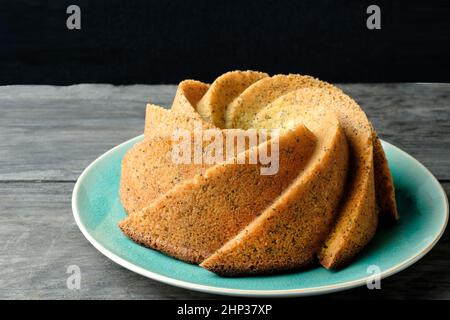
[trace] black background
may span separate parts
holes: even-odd
[[[314,1],[256,0],[248,1],[214,0],[180,1],[94,0],[48,1],[0,0],[0,84],[68,84],[86,82],[98,82],[120,84],[143,83],[176,83],[186,78],[210,81],[223,72],[234,69],[255,69],[273,73],[295,73],[310,74],[331,82],[380,82],[417,81],[450,82],[450,1],[340,1],[322,0]],[[81,7],[81,30],[71,31],[66,28],[66,9],[71,3]],[[366,26],[366,9],[371,3],[381,6],[381,30],[368,30]]]

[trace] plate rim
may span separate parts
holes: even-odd
[[[97,163],[125,145],[135,140],[138,140],[144,136],[140,135],[123,142],[110,149],[91,162],[82,172],[78,178],[73,189],[71,202],[73,215],[76,223],[78,227],[86,239],[100,252],[114,262],[127,269],[150,279],[174,286],[186,289],[205,293],[232,296],[249,297],[292,297],[307,296],[332,293],[357,287],[366,283],[369,276],[354,280],[331,285],[326,285],[308,288],[264,290],[252,289],[234,289],[193,283],[188,281],[175,279],[140,267],[130,262],[110,251],[94,238],[91,235],[82,223],[77,203],[77,197],[79,193],[79,189],[85,177],[92,168]],[[444,200],[445,206],[445,220],[441,227],[439,233],[428,246],[413,256],[380,273],[380,279],[386,278],[407,268],[415,263],[423,257],[435,246],[442,236],[445,231],[449,218],[449,202],[445,191],[440,183],[428,168],[408,153],[390,143],[380,139],[382,143],[396,149],[425,170],[439,187],[439,191]]]

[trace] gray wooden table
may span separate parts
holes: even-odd
[[[172,287],[137,275],[115,264],[91,246],[78,229],[72,217],[71,204],[71,193],[77,177],[88,164],[113,146],[142,133],[143,129],[145,104],[149,101],[164,106],[170,106],[176,87],[171,85],[157,86],[120,86],[84,84],[66,87],[42,86],[0,86],[0,299],[76,299],[80,298],[119,299],[214,299],[220,297]],[[407,151],[428,167],[441,182],[448,195],[450,191],[450,84],[349,84],[340,86],[361,104],[373,122],[381,137]],[[406,270],[383,281],[381,290],[355,289],[327,296],[326,298],[450,298],[450,238],[447,231],[436,247],[420,261]],[[81,290],[68,290],[66,284],[67,276],[66,272],[69,265],[78,265],[82,272]]]

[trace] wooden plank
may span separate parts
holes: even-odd
[[[110,299],[214,299],[223,297],[194,292],[170,286],[142,277],[115,264],[95,249],[82,235],[73,219],[70,204],[70,197],[73,186],[73,182],[26,182],[0,182],[0,260],[0,299],[85,299],[89,298]],[[427,298],[439,299],[450,298],[450,260],[450,238],[448,231],[434,249],[415,265],[400,273],[382,281],[382,290],[369,290],[360,288],[325,296],[333,299],[368,298]],[[80,290],[69,290],[66,285],[67,277],[66,270],[69,265],[79,265],[82,277]],[[450,194],[450,183],[443,183],[446,193]]]
[[[148,101],[165,106],[170,106],[176,87],[172,85],[150,86],[145,85],[127,86],[116,86],[97,84],[84,84],[66,87],[44,86],[0,86],[0,180],[19,181],[45,180],[74,181],[85,167],[98,156],[112,147],[141,133],[143,128],[145,103]],[[361,104],[374,124],[382,138],[399,146],[425,164],[439,179],[450,180],[448,165],[450,157],[450,84],[347,84],[340,86]]]
[[[0,87],[0,154],[0,180],[65,180],[74,181],[88,164],[110,148],[143,132],[145,106],[148,101],[161,105],[169,105],[175,90],[175,86],[136,86],[116,87],[109,85],[78,85],[67,87],[41,86],[14,86]]]
[[[209,298],[209,295],[196,293],[168,286],[135,274],[115,264],[95,249],[83,236],[76,225],[71,212],[70,201],[73,183],[0,183],[0,254],[0,299],[76,299],[80,298],[117,299],[129,298],[136,299]],[[67,277],[66,271],[69,265],[78,265],[81,271],[81,290],[69,290],[66,285]]]

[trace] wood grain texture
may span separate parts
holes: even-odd
[[[170,106],[177,86],[146,86],[76,85],[67,87],[41,86],[5,86],[0,88],[0,174],[0,180],[55,180],[74,181],[85,167],[98,156],[115,145],[142,133],[145,105],[147,101],[164,106]],[[450,156],[450,84],[377,84],[373,85],[347,84],[340,87],[358,101],[367,113],[382,138],[402,148],[430,168],[439,179],[450,179],[450,171],[448,167]]]
[[[145,278],[124,269],[101,254],[83,237],[73,219],[70,202],[70,195],[75,183],[14,183],[0,183],[0,299],[60,299],[71,298],[125,299],[123,298],[140,299],[208,298],[209,295],[173,288]],[[67,277],[66,271],[69,265],[79,265],[81,272],[81,290],[69,290],[66,285]]]
[[[70,196],[74,184],[70,182],[60,183],[38,183],[9,182],[0,184],[0,299],[119,299],[215,299],[224,297],[194,292],[166,285],[138,275],[119,266],[101,254],[84,238],[73,220],[70,204]],[[382,290],[368,290],[364,287],[325,296],[329,298],[349,299],[354,298],[419,298],[450,299],[450,238],[448,231],[433,250],[413,266],[389,278],[382,281]],[[78,265],[81,270],[81,290],[69,290],[66,285],[67,277],[66,270],[69,265]],[[450,183],[443,183],[448,195],[450,191]]]
[[[116,87],[108,85],[77,85],[66,87],[40,86],[12,86],[0,87],[0,154],[0,180],[55,180],[74,181],[90,162],[115,145],[143,133],[145,106],[148,101],[161,105],[170,105],[176,86],[140,86]]]
[[[85,167],[97,157],[112,147],[142,132],[145,103],[149,101],[155,104],[170,106],[176,86],[143,86],[78,85],[67,87],[39,86],[0,86],[0,299],[78,299],[82,298],[115,299],[214,299],[223,297],[193,292],[165,285],[130,272],[112,262],[91,246],[78,229],[73,219],[70,202],[74,182]],[[449,169],[450,147],[450,84],[349,84],[340,86],[361,104],[373,122],[381,137],[410,153],[427,166],[441,181],[447,193],[450,193],[450,173]],[[383,290],[371,291],[361,288],[326,296],[333,299],[370,298],[450,298],[450,238],[447,231],[436,247],[425,257],[410,268],[381,282]],[[67,277],[66,270],[69,265],[79,265],[82,273],[81,290],[68,290],[66,284]]]

